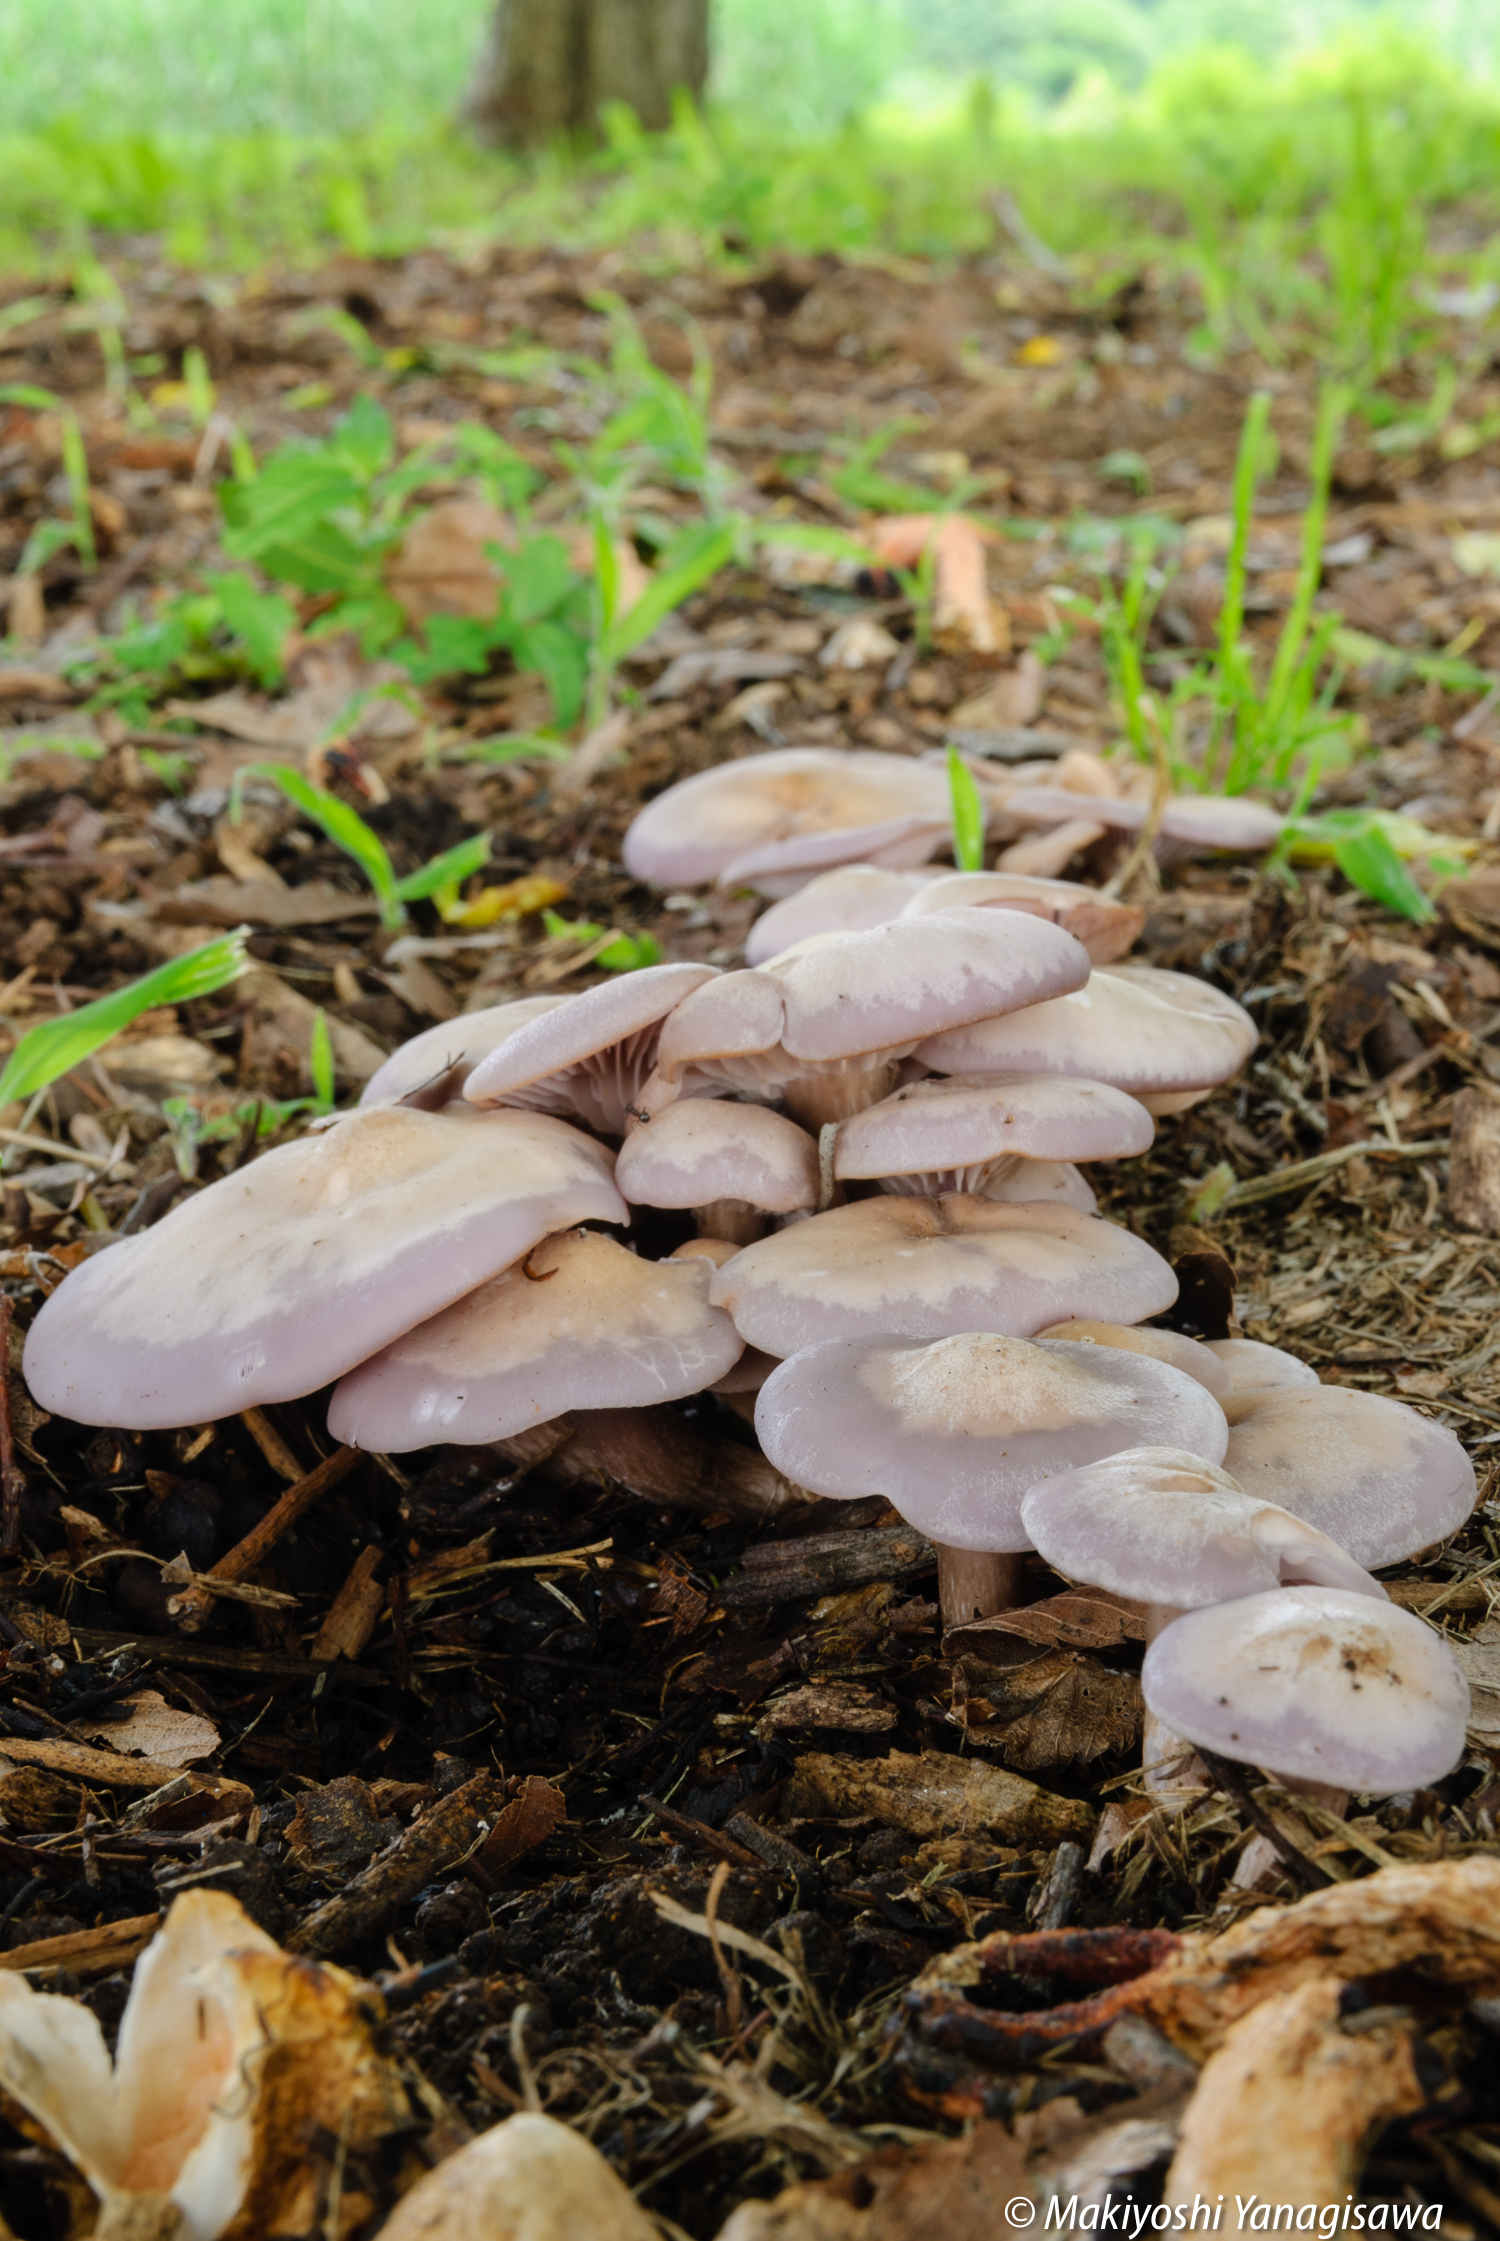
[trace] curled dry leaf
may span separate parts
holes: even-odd
[[[1085,1591],[1065,1591],[1016,1609],[1003,1611],[950,1630],[944,1638],[945,1654],[999,1655],[1001,1662],[1011,1662],[1006,1643],[1017,1638],[1044,1646],[1088,1650],[1106,1648],[1145,1638],[1145,1617],[1140,1605],[1109,1590],[1093,1589]]]
[[[511,545],[514,533],[505,515],[482,499],[467,497],[441,501],[417,520],[386,568],[386,586],[413,624],[433,614],[490,618],[496,612],[501,574],[486,549],[489,544]]]
[[[883,1761],[815,1753],[797,1759],[781,1808],[787,1818],[874,1818],[922,1839],[983,1831],[1008,1843],[1048,1845],[1067,1839],[1088,1841],[1094,1816],[1082,1801],[1055,1796],[1020,1776],[978,1760],[937,1753],[910,1754],[891,1752]]]
[[[1133,1675],[1118,1673],[1069,1649],[1054,1649],[1015,1665],[992,1668],[974,1657],[960,1657],[955,1670],[954,1711],[971,1734],[1002,1745],[1008,1765],[1032,1770],[1071,1761],[1089,1761],[1109,1751],[1130,1748],[1140,1735],[1143,1713],[1139,1683]]]
[[[170,1706],[158,1690],[143,1690],[123,1700],[128,1719],[84,1727],[82,1732],[91,1737],[107,1740],[115,1750],[142,1754],[163,1766],[182,1767],[207,1756],[219,1747],[221,1736],[212,1722],[199,1715]]]
[[[539,2113],[521,2113],[504,2120],[429,2172],[400,2202],[382,2230],[382,2241],[585,2241],[658,2241],[657,2230],[595,2147],[563,2123]]]
[[[564,1794],[541,1776],[526,1776],[496,1817],[490,1833],[471,1863],[483,1877],[495,1877],[547,1839],[568,1818]]]

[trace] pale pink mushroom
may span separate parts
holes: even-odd
[[[831,1338],[865,1338],[897,1331],[917,1339],[984,1330],[1022,1337],[1078,1315],[1128,1323],[1165,1310],[1176,1299],[1176,1280],[1162,1256],[1127,1230],[1056,1205],[998,1204],[962,1193],[934,1199],[881,1195],[799,1221],[747,1247],[718,1271],[710,1297],[730,1312],[747,1343],[782,1357]]]
[[[1097,1196],[1079,1168],[1071,1163],[1029,1159],[1019,1163],[1011,1174],[990,1180],[980,1195],[999,1203],[1042,1203],[1064,1206],[1083,1214],[1097,1212]]]
[[[1204,1342],[1226,1368],[1235,1394],[1255,1391],[1317,1386],[1320,1382],[1316,1370],[1288,1352],[1265,1343],[1242,1338],[1232,1338]]]
[[[906,871],[863,863],[845,864],[817,876],[786,899],[772,904],[755,922],[745,943],[745,960],[751,967],[764,964],[813,934],[865,931],[902,915],[904,906],[939,875],[924,871]]]
[[[1170,798],[1159,825],[1156,853],[1166,860],[1198,852],[1258,852],[1276,844],[1285,822],[1279,814],[1248,798],[1187,795]],[[1079,795],[1065,786],[1020,787],[1004,797],[1004,813],[1021,826],[1060,827],[1080,817]],[[1089,799],[1088,816],[1100,825],[1123,832],[1139,832],[1149,813],[1149,802],[1139,799],[1112,799],[1097,794]]]
[[[607,1149],[559,1120],[539,1114],[426,1113],[399,1106],[360,1112],[261,1157],[174,1208],[161,1222],[80,1264],[45,1302],[27,1338],[24,1372],[39,1405],[79,1422],[150,1430],[204,1422],[315,1391],[511,1264],[552,1231],[578,1221],[629,1222]]]
[[[1055,878],[1023,876],[1012,871],[939,873],[927,875],[903,905],[900,915],[914,917],[963,906],[1025,911],[1052,920],[1081,941],[1095,966],[1108,964],[1123,956],[1137,939],[1145,923],[1144,907],[1119,901],[1082,884]]]
[[[765,1106],[693,1098],[668,1106],[649,1121],[636,1124],[618,1156],[615,1181],[631,1205],[693,1210],[703,1236],[746,1244],[764,1234],[766,1215],[813,1209],[818,1203],[820,1183],[818,1145],[801,1127]]]
[[[691,886],[737,876],[742,861],[776,863],[775,850],[809,838],[828,841],[821,860],[796,861],[767,892],[789,892],[837,863],[919,864],[937,850],[950,832],[951,812],[946,774],[912,758],[869,750],[794,748],[751,756],[709,769],[668,788],[637,815],[624,840],[624,863],[633,876],[658,887]]]
[[[939,1546],[941,1599],[945,1624],[958,1624],[1015,1600],[1018,1568],[994,1560],[1014,1557],[1032,1544],[1021,1517],[1022,1499],[1039,1480],[1148,1441],[1178,1445],[1216,1459],[1227,1435],[1219,1405],[1194,1381],[1161,1363],[1118,1350],[963,1331],[925,1345],[890,1335],[822,1342],[785,1361],[761,1388],[754,1419],[764,1452],[784,1475],[814,1492],[845,1500],[881,1493]]]
[[[708,965],[666,964],[621,975],[570,1000],[566,1005],[526,1024],[481,1059],[465,1080],[463,1095],[470,1104],[485,1107],[498,1105],[575,1116],[604,1135],[622,1136],[643,1084],[655,1066],[662,1025],[675,1006],[720,975]]]
[[[1145,966],[1117,965],[1094,972],[1085,988],[966,1027],[933,1035],[916,1046],[915,1058],[940,1073],[961,1075],[1049,1073],[1100,1080],[1130,1092],[1156,1114],[1194,1100],[1233,1076],[1246,1061],[1259,1038],[1253,1020],[1239,1005],[1201,979]]]
[[[707,1302],[713,1263],[697,1257],[648,1263],[605,1235],[577,1230],[547,1237],[518,1264],[409,1331],[341,1380],[329,1406],[329,1429],[336,1439],[381,1452],[403,1452],[441,1442],[481,1444],[516,1435],[573,1410],[650,1406],[699,1392],[727,1373],[744,1348],[729,1318]]]
[[[1164,1361],[1197,1380],[1221,1402],[1232,1386],[1229,1372],[1208,1346],[1182,1334],[1152,1326],[1131,1326],[1095,1319],[1076,1319],[1048,1327],[1037,1336],[1119,1347]]]
[[[464,1083],[478,1062],[527,1024],[576,1000],[571,995],[524,998],[468,1013],[425,1030],[399,1046],[369,1080],[360,1096],[360,1106],[396,1101],[434,1112],[461,1096]]]
[[[1048,1075],[1004,1077],[938,1077],[912,1083],[840,1124],[834,1142],[833,1174],[841,1181],[878,1180],[884,1191],[929,1198],[953,1191],[984,1192],[1028,1161],[1118,1159],[1147,1151],[1154,1135],[1153,1123],[1137,1099],[1101,1083]]]
[[[1471,1514],[1477,1495],[1474,1468],[1454,1432],[1394,1399],[1353,1388],[1321,1385],[1230,1392],[1224,1404],[1232,1426],[1225,1465],[1249,1493],[1285,1508],[1331,1536],[1365,1566],[1374,1569],[1412,1555],[1454,1533]]]

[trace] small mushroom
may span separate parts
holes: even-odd
[[[842,865],[815,878],[785,900],[774,903],[756,920],[745,943],[745,961],[751,967],[762,965],[808,937],[825,933],[862,931],[887,923],[901,914],[906,903],[938,875],[925,871],[893,869],[863,863]]]
[[[1196,1382],[1161,1363],[1120,1350],[1023,1340],[967,1330],[922,1346],[891,1335],[817,1343],[783,1363],[762,1386],[754,1418],[764,1453],[785,1475],[818,1494],[850,1500],[880,1492],[939,1545],[940,1595],[945,1625],[959,1624],[1017,1599],[1014,1567],[962,1563],[963,1556],[1006,1557],[1032,1545],[1021,1516],[1022,1500],[1040,1479],[1149,1440],[1178,1445],[1214,1459],[1228,1437],[1218,1405]]]
[[[500,1105],[575,1117],[603,1135],[622,1136],[641,1086],[654,1067],[662,1024],[677,1004],[720,976],[710,965],[671,964],[644,968],[593,988],[546,1016],[532,1019],[479,1061],[465,1081],[463,1096],[480,1107]]]
[[[1124,1322],[1165,1311],[1176,1297],[1176,1281],[1163,1258],[1127,1230],[1059,1205],[999,1204],[962,1193],[931,1199],[884,1194],[802,1220],[747,1247],[716,1274],[710,1297],[729,1311],[746,1342],[783,1357],[829,1338],[852,1339],[899,1331],[914,1339],[988,1330],[1019,1338],[1079,1314]]]
[[[524,998],[472,1012],[429,1028],[399,1046],[364,1086],[359,1102],[362,1107],[395,1101],[433,1112],[461,1096],[464,1083],[477,1063],[527,1024],[576,1000],[570,996]]]
[[[1120,1347],[1161,1360],[1191,1376],[1221,1401],[1232,1385],[1229,1372],[1205,1344],[1179,1333],[1150,1326],[1130,1326],[1106,1321],[1077,1319],[1052,1326],[1036,1334],[1041,1337]]]
[[[952,1191],[982,1192],[1032,1159],[1073,1161],[1123,1158],[1149,1149],[1154,1133],[1152,1121],[1136,1099],[1105,1084],[1050,1075],[943,1077],[913,1082],[840,1124],[835,1140],[833,1171],[838,1180],[878,1180],[883,1191],[932,1197]]]
[[[795,748],[752,756],[703,771],[668,788],[638,814],[625,837],[622,857],[631,876],[658,887],[689,886],[744,877],[743,864],[772,866],[755,876],[764,893],[789,893],[838,863],[920,864],[935,852],[949,834],[951,813],[946,773],[909,757],[866,750]],[[811,840],[817,845],[804,863],[783,855],[779,878],[775,865],[786,844]]]
[[[1244,797],[1189,795],[1170,797],[1159,824],[1158,859],[1168,861],[1202,850],[1217,852],[1257,852],[1274,846],[1285,823],[1280,814]],[[1063,786],[1027,786],[1005,795],[1004,813],[1020,825],[1046,828],[1060,826],[1079,815],[1079,793]],[[1149,810],[1144,800],[1090,796],[1088,812],[1106,827],[1129,832],[1140,831]]]
[[[668,1106],[650,1121],[637,1124],[617,1157],[616,1182],[630,1204],[663,1208],[692,1208],[703,1236],[746,1244],[764,1234],[766,1214],[783,1214],[817,1207],[820,1185],[818,1146],[805,1130],[768,1107],[693,1098]]]
[[[1224,1403],[1231,1427],[1225,1466],[1249,1494],[1280,1505],[1332,1537],[1364,1566],[1375,1569],[1409,1556],[1455,1532],[1472,1511],[1478,1493],[1472,1464],[1453,1431],[1395,1400],[1353,1388],[1321,1385],[1231,1392]]]
[[[1095,971],[1085,987],[969,1026],[937,1033],[916,1045],[915,1058],[939,1073],[967,1076],[1051,1073],[1102,1081],[1132,1093],[1154,1114],[1180,1109],[1237,1072],[1254,1048],[1259,1034],[1248,1012],[1203,980],[1150,967],[1119,965]]]
[[[682,1095],[729,1090],[786,1103],[797,1119],[821,1126],[875,1102],[891,1088],[895,1066],[936,1023],[976,1022],[1087,981],[1088,953],[1060,928],[1021,914],[961,910],[916,921],[897,921],[860,933],[827,936],[753,971],[727,973],[683,999],[661,1030],[657,1080],[643,1098],[644,1110]]]
[[[1382,1796],[1431,1784],[1450,1772],[1463,1756],[1469,1707],[1468,1685],[1443,1637],[1412,1614],[1366,1594],[1326,1586],[1291,1586],[1188,1612],[1155,1637],[1146,1654],[1141,1683],[1148,1708],[1166,1726],[1198,1747],[1282,1776]]]
[[[520,1258],[549,1233],[579,1220],[628,1223],[608,1150],[558,1119],[535,1113],[478,1114],[385,1107],[360,1112],[263,1156],[175,1207],[159,1224],[84,1261],[47,1299],[26,1339],[26,1380],[39,1404],[74,1421],[146,1430],[207,1421],[314,1392]]]
[[[1239,1394],[1255,1391],[1317,1386],[1320,1382],[1316,1370],[1290,1353],[1266,1343],[1240,1338],[1205,1341],[1208,1348],[1226,1368],[1234,1391]]]
[[[1146,917],[1143,906],[1123,902],[1076,882],[997,871],[927,874],[902,907],[901,916],[914,917],[962,906],[1019,910],[1047,918],[1082,942],[1095,966],[1108,964],[1125,955],[1142,931]]]
[[[698,1393],[728,1372],[744,1348],[729,1317],[707,1302],[713,1263],[700,1258],[645,1262],[616,1241],[588,1231],[572,1231],[543,1239],[521,1262],[411,1330],[341,1380],[329,1405],[331,1435],[354,1446],[395,1454],[441,1442],[476,1445],[514,1436],[573,1410],[644,1407]]]
[[[1091,1214],[1097,1211],[1097,1196],[1077,1166],[1066,1162],[1028,1159],[1019,1163],[1010,1174],[991,1179],[980,1195],[999,1203],[1043,1203],[1065,1206],[1080,1213]]]

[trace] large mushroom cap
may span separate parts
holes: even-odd
[[[1235,1393],[1316,1386],[1321,1382],[1315,1369],[1290,1353],[1266,1343],[1240,1338],[1205,1341],[1209,1349],[1225,1367]]]
[[[82,1263],[46,1301],[27,1339],[24,1373],[39,1404],[76,1421],[149,1430],[205,1421],[313,1392],[516,1260],[550,1232],[581,1220],[628,1222],[608,1150],[557,1119],[535,1114],[431,1114],[398,1107],[362,1112],[264,1156],[176,1207],[159,1225]]]
[[[617,1157],[616,1182],[629,1203],[664,1208],[695,1208],[723,1200],[739,1200],[769,1212],[784,1213],[816,1206],[820,1182],[818,1146],[805,1130],[767,1107],[694,1098],[670,1105],[648,1122],[636,1126]]]
[[[1456,1531],[1473,1509],[1477,1492],[1474,1469],[1452,1431],[1393,1399],[1352,1388],[1320,1385],[1311,1388],[1265,1389],[1225,1397],[1232,1428],[1225,1466],[1250,1494],[1282,1506],[1328,1534],[1369,1569],[1404,1558]]]
[[[399,1046],[364,1086],[359,1102],[361,1106],[400,1101],[434,1112],[460,1096],[466,1079],[477,1063],[527,1024],[576,1000],[565,995],[524,998],[468,1013],[425,1030]]]
[[[1182,1334],[1152,1326],[1129,1326],[1096,1319],[1077,1319],[1041,1330],[1037,1336],[1119,1347],[1164,1361],[1195,1379],[1220,1400],[1231,1388],[1230,1375],[1206,1345]]]
[[[1087,985],[1060,997],[982,1021],[978,1025],[935,1034],[917,1046],[916,1058],[939,1072],[958,1075],[1041,1073],[1082,1076],[1106,1082],[1137,1095],[1205,1089],[1230,1078],[1246,1061],[1258,1038],[1253,1020],[1238,1004],[1200,979],[1151,967],[1118,965],[1094,972]]]
[[[1336,1544],[1289,1513],[1248,1496],[1228,1473],[1192,1454],[1163,1445],[1124,1451],[1047,1480],[1028,1491],[1021,1505],[1022,1521],[1035,1547],[1062,1575],[1145,1602],[1190,1607],[1219,1603],[1294,1583],[1311,1583],[1383,1599],[1385,1591]]]
[[[700,1256],[648,1263],[609,1237],[576,1231],[547,1238],[516,1265],[401,1337],[341,1381],[330,1403],[329,1428],[336,1438],[381,1452],[401,1452],[441,1442],[476,1444],[509,1437],[570,1410],[646,1406],[699,1392],[729,1371],[744,1349],[728,1317],[707,1304],[712,1262]]]
[[[622,1135],[638,1088],[654,1067],[661,1023],[682,1000],[720,977],[715,967],[671,963],[621,975],[520,1028],[480,1062],[466,1078],[463,1095],[478,1106],[502,1105],[576,1116],[605,1134]]]
[[[775,1466],[801,1486],[840,1499],[882,1493],[917,1527],[948,1547],[1003,1553],[1031,1545],[1020,1515],[1021,1498],[1039,1479],[1148,1440],[1170,1441],[1216,1459],[1225,1439],[1222,1413],[1202,1387],[1166,1366],[1125,1352],[967,1332],[919,1346],[891,1336],[820,1343],[782,1363],[761,1388],[754,1418],[762,1446]]]
[[[755,755],[701,772],[670,787],[640,811],[625,837],[623,859],[632,876],[662,888],[713,882],[753,850],[758,854],[780,843],[822,835],[841,835],[840,845],[804,869],[797,885],[839,861],[872,860],[861,831],[914,821],[929,835],[919,854],[897,859],[918,863],[938,845],[949,827],[950,809],[946,774],[918,761],[877,751],[796,748]]]
[[[1452,1770],[1464,1753],[1469,1689],[1445,1641],[1413,1614],[1363,1596],[1317,1585],[1284,1588],[1185,1614],[1163,1630],[1147,1652],[1141,1680],[1147,1708],[1164,1726],[1194,1745],[1287,1776],[1385,1796],[1434,1782]]]
[[[762,965],[811,935],[861,931],[886,923],[900,915],[907,902],[937,875],[925,871],[893,869],[871,864],[844,864],[815,878],[783,901],[774,903],[755,922],[745,943],[745,960],[751,967]]]
[[[1126,1157],[1149,1149],[1154,1133],[1153,1121],[1136,1099],[1105,1084],[1056,1076],[942,1077],[913,1082],[839,1125],[833,1171],[840,1180],[942,1177],[934,1189],[980,1188],[997,1161],[1035,1158],[1068,1162]]]
[[[1159,825],[1160,840],[1189,850],[1258,851],[1275,845],[1285,822],[1278,813],[1244,797],[1188,795],[1169,799]],[[1015,789],[1004,798],[1005,813],[1019,824],[1044,828],[1063,825],[1079,816],[1080,794],[1062,786],[1028,786]],[[1145,822],[1149,806],[1142,800],[1087,796],[1088,813],[1102,824],[1123,831],[1138,831]]]
[[[828,1338],[857,1338],[898,1331],[916,1339],[987,1330],[1021,1337],[1077,1314],[1125,1322],[1162,1311],[1176,1299],[1176,1280],[1166,1262],[1133,1233],[1065,1207],[1041,1204],[999,1204],[960,1193],[935,1199],[882,1195],[805,1219],[746,1248],[718,1272],[711,1297],[731,1313],[746,1342],[783,1357]]]
[[[902,907],[901,915],[912,918],[962,906],[1019,910],[1049,919],[1081,941],[1095,965],[1103,965],[1123,956],[1141,933],[1146,918],[1143,906],[1120,902],[1080,883],[1001,872],[940,873],[925,875]]]

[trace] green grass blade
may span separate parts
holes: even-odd
[[[167,963],[111,994],[29,1030],[15,1046],[0,1076],[0,1105],[30,1098],[64,1075],[144,1013],[156,1007],[180,1004],[217,992],[247,971],[246,930],[237,930]]]
[[[1273,727],[1287,707],[1309,628],[1315,598],[1321,582],[1322,557],[1334,463],[1339,440],[1352,403],[1352,389],[1338,383],[1325,388],[1319,402],[1311,466],[1311,493],[1304,518],[1298,582],[1289,612],[1279,639],[1267,693],[1267,716]]]
[[[231,813],[238,816],[245,783],[255,778],[275,784],[339,848],[351,857],[364,872],[379,902],[382,924],[394,930],[404,922],[405,912],[390,859],[382,841],[352,807],[287,765],[263,764],[251,766],[237,774],[232,792]]]
[[[326,1013],[320,1005],[315,1014],[310,1039],[309,1063],[315,1098],[319,1105],[331,1110],[336,1102],[336,1071],[331,1037]]]
[[[396,882],[395,893],[399,899],[406,902],[429,898],[442,887],[456,887],[488,864],[491,850],[490,835],[480,833],[431,859],[427,864]]]
[[[959,870],[969,872],[983,870],[986,817],[983,803],[974,777],[956,748],[950,745],[947,757],[951,807],[954,858]]]
[[[598,664],[607,675],[667,617],[733,559],[737,541],[737,527],[733,523],[721,525],[699,524],[675,541],[644,594],[602,634],[597,653]]]

